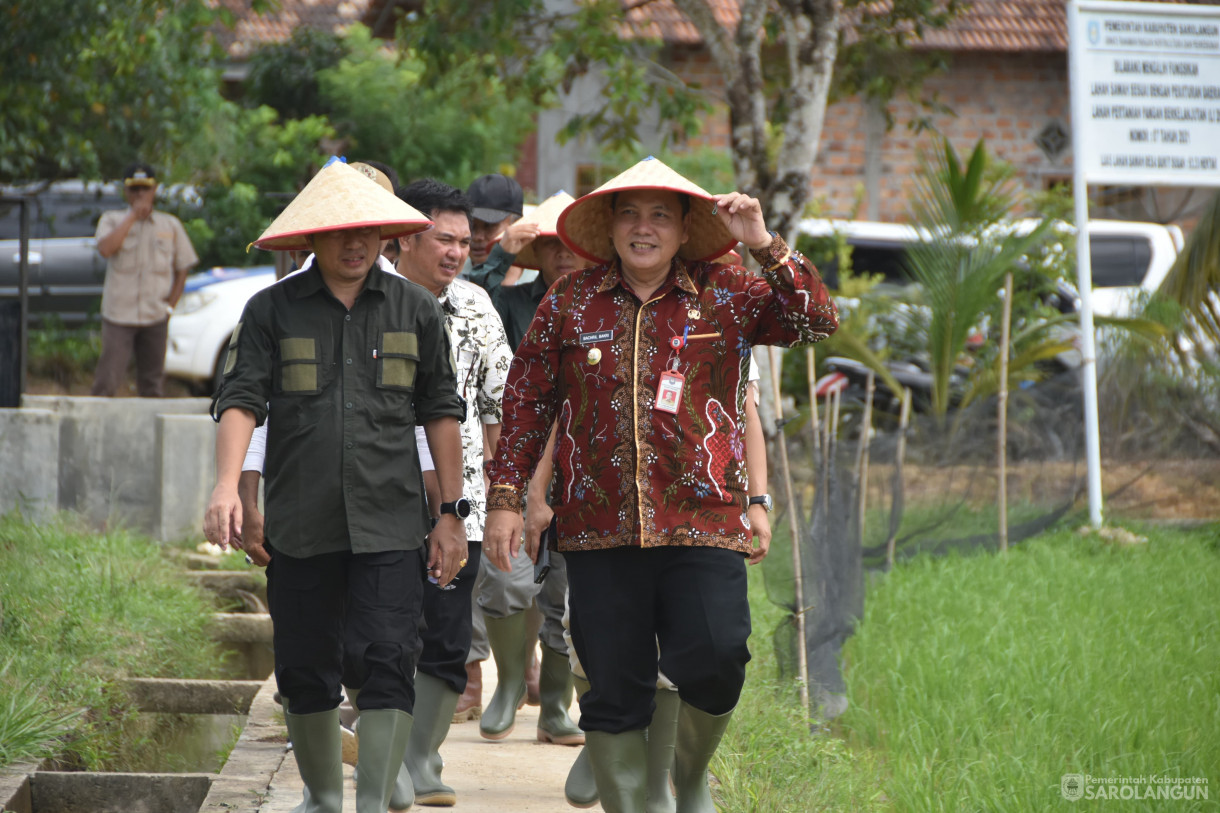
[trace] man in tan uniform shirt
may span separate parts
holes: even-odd
[[[178,218],[153,209],[157,182],[151,166],[137,162],[124,170],[124,195],[131,207],[124,211],[108,211],[101,216],[96,233],[98,253],[108,260],[102,300],[102,349],[91,393],[96,396],[114,396],[125,384],[126,368],[134,350],[136,358],[138,394],[142,397],[162,397],[169,315],[183,292],[186,275],[199,260]]]

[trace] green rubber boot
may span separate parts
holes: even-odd
[[[357,770],[356,813],[384,813],[390,806],[390,801],[402,763],[412,725],[412,716],[398,709],[362,710],[359,721],[360,746]]]
[[[441,781],[443,762],[438,750],[447,736],[460,695],[447,684],[433,676],[417,672],[415,679],[416,697],[414,722],[395,790],[390,801],[391,808],[406,809],[413,803],[430,806],[453,806],[456,802],[456,791]]]
[[[597,789],[589,759],[587,748],[582,748],[569,771],[564,788],[565,798],[569,805],[582,809],[594,807],[598,801]],[[590,683],[584,678],[573,674],[573,684],[578,699],[590,690]]]
[[[643,729],[615,734],[597,731],[586,733],[586,752],[595,777],[600,802],[605,813],[644,813],[646,796],[647,750],[646,736]]]
[[[646,813],[675,813],[676,803],[670,784],[670,775],[674,760],[675,742],[680,701],[677,691],[666,689],[658,689],[655,699],[656,706],[647,732],[648,750],[647,796]]]
[[[677,798],[676,813],[716,813],[708,784],[708,766],[731,719],[732,711],[719,715],[708,714],[684,702],[680,702],[677,718],[677,731],[674,755],[673,778]]]
[[[284,716],[300,775],[304,783],[304,801],[293,809],[292,813],[341,813],[343,800],[343,775],[340,754],[339,714],[337,708],[329,711],[300,715],[285,712]]]
[[[496,664],[498,675],[497,685],[492,698],[484,710],[480,720],[480,734],[484,739],[499,740],[508,736],[514,728],[516,712],[526,695],[526,672],[535,639],[529,635],[526,612],[519,612],[504,618],[485,617],[487,638]]]
[[[573,693],[573,677],[567,657],[543,645],[542,650],[540,681],[540,711],[537,732],[537,741],[571,746],[584,745],[585,734],[571,719],[568,713]]]

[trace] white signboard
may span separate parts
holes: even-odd
[[[1070,33],[1072,120],[1076,150],[1074,158],[1090,184],[1220,186],[1220,7],[1140,2],[1089,2],[1082,0],[1069,17]]]

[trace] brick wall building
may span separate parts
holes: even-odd
[[[990,152],[1015,166],[1024,191],[1040,191],[1055,183],[1071,183],[1071,161],[1065,0],[961,0],[961,13],[945,30],[928,31],[915,48],[935,49],[952,55],[948,72],[928,79],[922,92],[950,107],[952,114],[930,115],[911,99],[897,98],[886,105],[893,127],[885,128],[885,115],[859,98],[844,99],[828,107],[811,185],[823,215],[894,221],[906,220],[919,153],[935,145],[931,131],[916,132],[908,125],[926,116],[932,130],[946,136],[963,157],[983,137]],[[255,45],[285,39],[293,28],[304,25],[337,30],[354,23],[365,23],[376,36],[392,37],[396,15],[419,8],[422,0],[284,0],[269,14],[253,15],[248,0],[220,0],[239,17],[238,29],[221,37],[237,66]],[[559,108],[539,114],[537,131],[525,142],[517,178],[540,199],[561,189],[576,193],[586,192],[618,168],[599,167],[597,144],[571,142],[559,146],[554,137],[569,115],[602,105],[598,83],[582,80]],[[705,89],[713,99],[723,99],[723,81],[697,31],[670,0],[624,0],[623,36],[659,39],[665,44],[663,62],[678,76]],[[1092,188],[1093,216],[1190,224],[1196,211],[1210,198],[1210,191],[1186,189]],[[687,146],[729,150],[728,114],[721,106],[707,117],[701,134]],[[707,0],[721,26],[734,30],[738,20],[738,0]],[[643,136],[645,151],[659,147],[659,122],[654,133]],[[570,0],[545,0],[558,6]]]

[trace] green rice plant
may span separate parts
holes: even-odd
[[[96,535],[61,519],[42,524],[29,523],[15,515],[0,516],[0,663],[8,663],[7,677],[0,681],[0,705],[11,708],[12,727],[30,731],[83,711],[58,749],[83,767],[121,769],[126,765],[127,732],[139,740],[138,715],[113,685],[125,677],[227,678],[226,660],[207,632],[213,606],[203,591],[184,582],[155,541],[119,531]],[[0,764],[42,753],[30,735],[24,747],[3,749]]]
[[[72,724],[80,715],[76,712],[48,709],[40,703],[37,688],[33,683],[16,681],[10,673],[14,661],[10,658],[0,669],[0,766],[22,759],[40,759],[54,754],[54,743],[68,732]]]
[[[796,681],[780,677],[770,634],[785,620],[785,611],[767,599],[761,568],[752,566],[748,571],[753,631],[751,642],[752,659],[739,705],[713,762],[712,772],[718,781],[714,791],[720,810],[806,813],[823,810],[871,811],[884,809],[880,799],[881,778],[876,760],[866,751],[852,752],[841,739],[819,730],[812,734],[810,720],[800,706]],[[779,555],[774,547],[768,558]]]
[[[884,767],[883,793],[895,809],[918,811],[1071,809],[1059,788],[1066,773],[1108,778],[1163,776],[1205,779],[1213,795],[1211,799],[1173,802],[1173,810],[1220,810],[1220,670],[1220,525],[1191,531],[1148,528],[1149,543],[1124,549],[1064,530],[1046,534],[1011,550],[1007,555],[921,557],[899,565],[869,591],[863,622],[844,650],[850,706],[836,726],[853,752],[872,752]],[[1165,801],[1127,800],[1122,810],[1164,810]]]

